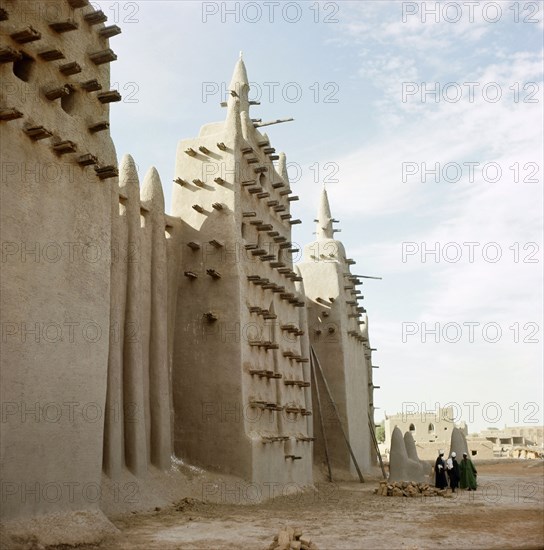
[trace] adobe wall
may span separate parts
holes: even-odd
[[[289,212],[289,182],[281,172],[286,160],[275,154],[266,135],[256,130],[249,119],[245,67],[240,59],[230,87],[239,92],[229,100],[226,121],[203,127],[198,138],[179,142],[176,164],[176,184],[173,197],[173,213],[184,220],[180,245],[182,249],[173,369],[176,453],[204,467],[238,475],[256,483],[279,482],[312,483],[312,443],[307,431],[309,410],[303,364],[309,360],[301,354],[300,338],[306,331],[300,324],[300,309],[304,304],[293,284],[299,277],[293,270],[290,254],[291,216]],[[195,300],[183,303],[181,295],[191,295]],[[271,161],[280,159],[279,174]]]
[[[373,393],[369,379],[369,361],[365,355],[365,344],[368,340],[360,329],[361,311],[357,306],[356,292],[343,244],[325,235],[319,235],[318,227],[318,239],[304,248],[304,262],[298,265],[304,280],[311,343],[319,360],[339,411],[341,420],[361,470],[368,471],[374,463],[374,454],[369,426],[370,397]],[[327,395],[325,387],[318,372],[318,381],[323,409],[324,425],[332,467],[337,470],[336,476],[342,476],[345,471],[356,477],[356,470],[352,461],[335,414]],[[325,461],[321,430],[316,410],[314,432],[319,436],[316,445],[316,461],[321,464]],[[318,225],[326,226],[332,223],[325,190],[322,199],[327,204],[323,212],[323,204],[318,216]],[[317,401],[316,391],[313,387],[313,403]]]
[[[119,187],[115,190],[114,209],[112,213],[112,232],[113,254],[111,266],[112,284],[110,322],[112,327],[109,352],[103,464],[105,473],[112,479],[119,478],[123,469],[128,468],[137,478],[145,477],[150,463],[162,470],[169,469],[171,460],[171,389],[168,326],[168,305],[172,290],[169,286],[169,260],[167,256],[168,244],[175,227],[164,213],[164,200],[161,181],[155,168],[148,169],[141,190],[134,160],[127,154],[121,161]]]
[[[315,411],[312,402],[310,343],[315,345],[331,383],[361,468],[368,469],[370,452],[367,413],[372,395],[358,308],[353,306],[353,289],[344,252],[318,272],[312,262],[293,267],[291,228],[297,223],[289,209],[294,197],[287,174],[285,154],[278,154],[250,118],[247,75],[242,59],[235,67],[225,121],[204,126],[197,138],[180,141],[176,157],[173,215],[166,215],[160,175],[151,167],[141,183],[134,160],[126,154],[118,165],[109,130],[109,103],[120,100],[118,92],[109,89],[109,62],[117,59],[107,40],[121,30],[104,24],[106,18],[85,0],[46,0],[29,3],[7,0],[0,14],[1,52],[0,136],[2,140],[1,223],[2,239],[2,320],[1,395],[4,415],[0,444],[3,491],[2,520],[32,518],[34,533],[48,533],[47,543],[91,541],[112,528],[100,507],[112,514],[168,502],[179,485],[179,463],[190,463],[254,483],[298,487],[312,484]],[[340,336],[333,347],[325,347],[308,327],[322,324],[317,292],[339,299],[329,307]],[[338,468],[350,469],[347,452],[335,451]],[[127,501],[132,487],[137,489],[138,502]],[[129,490],[118,503],[116,494],[120,486]]]
[[[8,414],[1,426],[2,481],[8,492],[1,508],[3,519],[84,510],[96,513],[95,533],[107,524],[95,498],[101,480],[103,423],[106,391],[110,305],[110,254],[112,189],[117,176],[115,148],[108,132],[109,102],[117,97],[109,93],[109,61],[114,59],[103,24],[98,24],[92,8],[77,0],[21,2],[9,0],[3,2],[1,33],[0,139],[2,144],[1,231],[3,245],[1,319],[4,330],[1,359],[1,401]]]

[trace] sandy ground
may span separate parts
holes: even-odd
[[[383,497],[372,494],[378,480],[370,480],[366,483],[319,484],[317,491],[282,497],[257,505],[240,505],[204,502],[185,498],[174,506],[156,511],[113,518],[113,523],[121,530],[118,534],[106,540],[99,546],[80,546],[81,550],[228,549],[266,549],[281,526],[300,527],[322,550],[337,549],[424,549],[428,548],[499,549],[511,548],[544,549],[544,461],[518,461],[477,464],[479,487],[476,492],[459,491],[453,498],[436,497],[426,498]]]

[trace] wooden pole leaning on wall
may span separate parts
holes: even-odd
[[[368,422],[371,435],[377,455],[379,463],[381,468],[382,474],[384,479],[388,479],[386,474],[385,469],[379,448],[379,446],[371,418],[370,413],[368,413]]]
[[[310,356],[311,372],[316,390],[316,394],[319,413],[321,431],[323,436],[325,455],[327,464],[328,474],[328,478],[330,482],[333,482],[331,467],[328,449],[328,444],[325,432],[323,416],[320,396],[319,389],[313,356],[311,354]]]
[[[343,427],[337,406],[334,400],[323,371],[318,358],[312,346],[311,347],[311,354],[318,368],[325,386],[329,398],[333,406],[336,415],[338,419],[339,424],[342,434],[347,446],[357,472],[360,482],[364,484],[364,478],[356,459],[348,438]]]

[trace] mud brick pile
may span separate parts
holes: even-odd
[[[379,487],[374,490],[374,494],[385,496],[414,497],[419,496],[428,497],[441,496],[446,498],[451,496],[446,490],[439,489],[430,485],[427,483],[410,482],[406,481],[390,482],[383,480],[379,482]]]
[[[280,530],[277,535],[274,536],[274,540],[269,547],[269,550],[318,550],[317,546],[311,540],[309,536],[303,535],[302,530],[298,528],[287,527]]]

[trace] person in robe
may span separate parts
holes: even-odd
[[[460,470],[459,465],[456,459],[456,453],[452,452],[446,463],[446,468],[449,480],[449,484],[452,491],[454,493],[459,484],[460,476]]]
[[[445,489],[448,485],[446,474],[446,464],[444,460],[444,451],[440,449],[439,454],[436,460],[434,468],[435,472],[435,486],[440,489]]]
[[[460,489],[476,490],[477,486],[477,471],[472,462],[468,457],[467,453],[463,453],[463,458],[459,466],[460,470]]]

